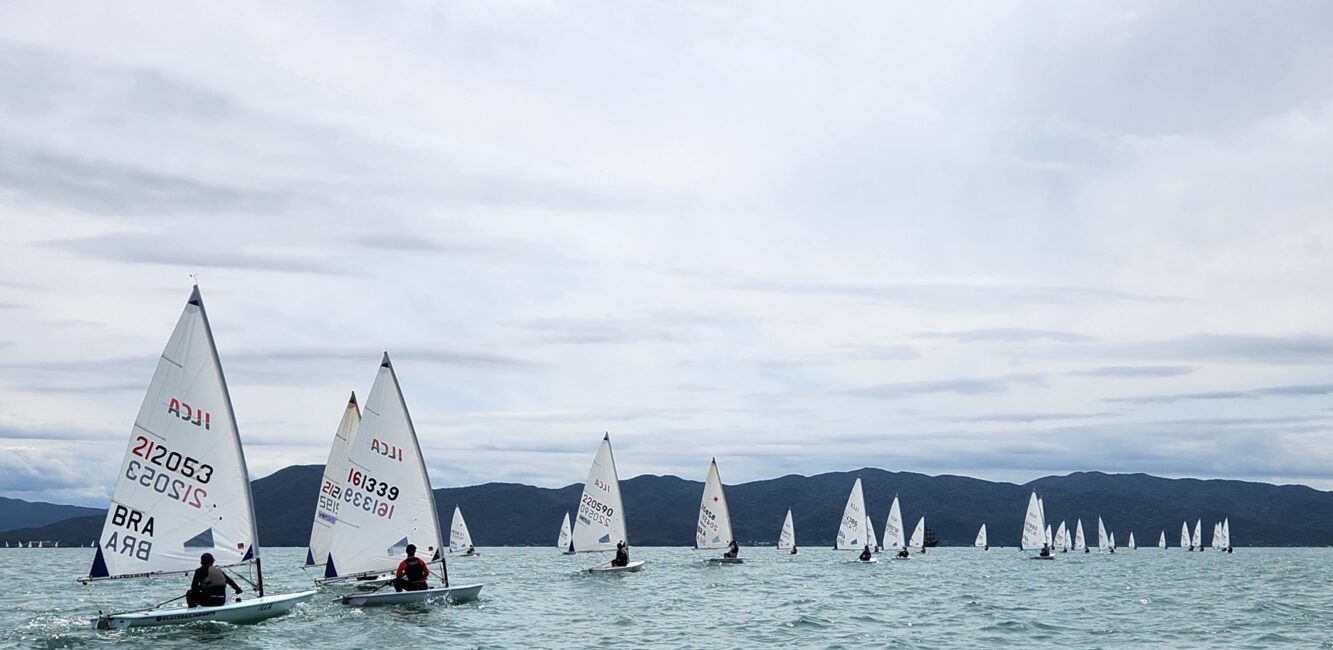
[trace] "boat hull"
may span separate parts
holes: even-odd
[[[864,560],[858,559],[850,561],[856,564],[869,564],[878,563],[878,558],[873,557],[868,560]]]
[[[712,565],[739,565],[744,563],[744,559],[740,558],[710,558],[703,561],[707,564]]]
[[[299,604],[307,601],[317,593],[313,590],[302,592],[267,596],[245,600],[216,607],[179,608],[130,613],[103,615],[93,622],[98,629],[123,629],[133,627],[164,626],[200,622],[221,622],[237,624],[248,624],[288,614]]]
[[[411,591],[347,595],[339,598],[339,602],[345,605],[360,607],[386,606],[427,602],[443,600],[455,604],[465,603],[478,599],[483,584],[474,584],[437,588],[419,591]]]
[[[629,562],[626,566],[617,566],[603,565],[586,569],[590,573],[596,574],[613,573],[631,573],[640,571],[646,563],[646,560],[638,560]]]

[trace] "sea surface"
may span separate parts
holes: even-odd
[[[465,605],[356,609],[332,603],[332,592],[322,592],[294,614],[247,627],[205,622],[170,628],[96,632],[90,624],[96,612],[142,607],[184,593],[186,578],[110,582],[84,588],[73,579],[88,572],[91,549],[0,549],[0,647],[49,648],[143,647],[148,648],[218,648],[577,647],[745,648],[761,646],[864,648],[873,647],[969,648],[982,647],[1118,648],[1127,647],[1212,648],[1333,647],[1333,549],[1239,549],[1233,554],[1152,549],[1059,556],[1055,561],[1033,561],[1015,549],[938,548],[908,561],[892,561],[886,552],[877,564],[855,563],[853,553],[809,547],[793,558],[772,548],[742,548],[743,566],[704,566],[704,554],[683,548],[634,548],[633,558],[649,561],[641,574],[587,576],[579,570],[610,559],[608,554],[564,556],[549,548],[482,548],[480,557],[451,559],[449,569],[454,583],[484,582],[480,601]],[[263,549],[266,587],[270,594],[309,588],[313,579],[298,568],[305,549]]]

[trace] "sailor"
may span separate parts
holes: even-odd
[[[200,567],[195,570],[190,589],[186,595],[187,605],[191,608],[202,606],[220,606],[226,604],[226,587],[231,586],[237,595],[243,591],[236,583],[219,568],[214,565],[215,561],[211,553],[203,553],[200,558]]]
[[[791,555],[795,555],[798,554],[798,550],[796,546],[794,544],[790,552]]]
[[[733,559],[738,557],[739,549],[738,544],[732,539],[729,544],[728,550],[724,553],[723,558],[729,559]]]
[[[902,558],[906,558],[910,557],[910,552],[905,546],[898,552],[897,557]]]
[[[405,549],[407,557],[398,566],[392,583],[396,592],[409,591],[421,591],[429,588],[427,579],[431,574],[426,562],[415,556],[416,548],[414,544],[408,544]]]
[[[471,556],[476,554],[475,548],[474,546],[470,544],[465,554],[466,555]]]
[[[616,554],[615,558],[611,562],[611,566],[616,567],[624,567],[628,565],[629,561],[629,553],[628,548],[624,541],[622,540],[617,543]]]
[[[1049,547],[1044,544],[1039,554],[1040,557],[1050,557],[1051,555]]]
[[[872,553],[870,548],[868,544],[864,546],[862,554],[860,554],[859,559],[861,561],[870,561],[872,558]]]

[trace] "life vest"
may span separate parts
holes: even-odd
[[[411,582],[421,582],[425,580],[427,576],[427,571],[424,564],[421,559],[414,557],[409,557],[405,561],[404,577]]]

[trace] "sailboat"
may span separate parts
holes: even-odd
[[[920,553],[924,553],[925,545],[925,518],[923,515],[918,521],[910,538],[907,544],[909,548],[915,548]]]
[[[341,506],[333,532],[323,583],[333,583],[386,575],[404,559],[406,546],[415,545],[425,563],[437,563],[441,586],[415,591],[387,592],[383,591],[341,596],[340,603],[353,606],[380,606],[442,599],[454,602],[468,602],[478,597],[482,584],[451,585],[441,543],[441,532],[434,496],[414,427],[387,351],[383,356],[358,426],[349,448],[347,473],[342,477]]]
[[[1201,519],[1197,519],[1190,542],[1193,549],[1201,552],[1205,551],[1202,545]]]
[[[1233,548],[1230,535],[1229,518],[1224,518],[1222,525],[1223,543],[1223,551],[1229,553],[1233,553]]]
[[[1040,501],[1034,490],[1031,494],[1020,541],[1020,548],[1025,551],[1032,550],[1041,550],[1040,554],[1033,559],[1053,559],[1046,544],[1044,515]]]
[[[1189,551],[1193,551],[1194,549],[1192,544],[1187,522],[1182,522],[1180,542],[1180,547]]]
[[[987,535],[986,524],[983,523],[980,528],[974,542],[974,547],[981,548],[984,550],[989,550]]]
[[[1086,540],[1083,527],[1080,519],[1078,519],[1076,525],[1076,530],[1073,550],[1077,552],[1081,551],[1087,554],[1088,550],[1086,544]]]
[[[867,520],[861,479],[858,477],[855,481],[846,503],[835,541],[835,550],[851,550],[862,551],[868,544],[868,539],[864,530]],[[875,558],[871,557],[869,561],[874,562]]]
[[[1133,532],[1130,532],[1127,544],[1128,549],[1133,550],[1137,549],[1134,534]]]
[[[1068,533],[1065,522],[1062,520],[1055,534],[1054,540],[1053,549],[1058,549],[1062,552],[1067,552],[1068,537]]]
[[[572,535],[569,513],[566,512],[563,519],[557,542],[557,548],[561,550],[564,554],[573,554]]]
[[[354,391],[350,397],[338,426],[328,459],[325,465],[309,541],[306,567],[322,567],[326,565],[334,527],[336,523],[344,477],[347,473],[347,462],[349,447],[361,420],[361,415]]]
[[[795,543],[793,517],[790,508],[786,514],[778,540],[777,547],[780,550],[788,550],[792,556],[798,553],[797,548]]]
[[[905,534],[899,499],[895,494],[886,522],[884,533],[884,542],[887,549],[902,549],[906,547]]]
[[[1114,533],[1113,531],[1109,536],[1109,552],[1114,553],[1117,547]]]
[[[881,551],[881,547],[871,520],[867,514],[866,521],[867,540],[872,552],[877,552]]]
[[[1212,550],[1216,551],[1221,549],[1220,542],[1221,544],[1221,522],[1215,522],[1211,539],[1211,546]]]
[[[1166,539],[1164,531],[1161,531],[1159,539],[1158,546],[1161,549],[1167,549],[1167,544]]]
[[[582,494],[573,532],[573,547],[576,552],[595,552],[617,550],[617,543],[625,543],[627,550],[629,543],[617,472],[608,433],[606,433],[592,464]],[[647,561],[634,559],[623,566],[615,566],[610,562],[587,569],[592,573],[638,572]]]
[[[1098,547],[1099,551],[1112,551],[1112,547],[1110,543],[1109,537],[1105,528],[1101,517],[1099,515],[1098,520]]]
[[[710,463],[701,500],[696,531],[695,549],[729,549],[734,540],[729,510],[715,457]],[[720,557],[710,558],[704,561],[711,564],[743,564],[743,559],[732,555],[729,550]]]
[[[252,588],[257,596],[217,606],[160,609],[184,596],[139,611],[99,614],[95,624],[100,630],[206,621],[250,623],[286,614],[316,593],[312,590],[274,595],[265,592],[250,482],[232,404],[199,288],[196,284],[160,358],[132,431],[89,575],[80,582],[190,574],[199,566],[202,552],[212,553],[218,568],[246,567],[253,572]]]
[[[473,557],[480,554],[475,549],[474,544],[460,508],[456,506],[452,516],[450,531],[449,549],[451,553],[461,552],[466,557]]]

